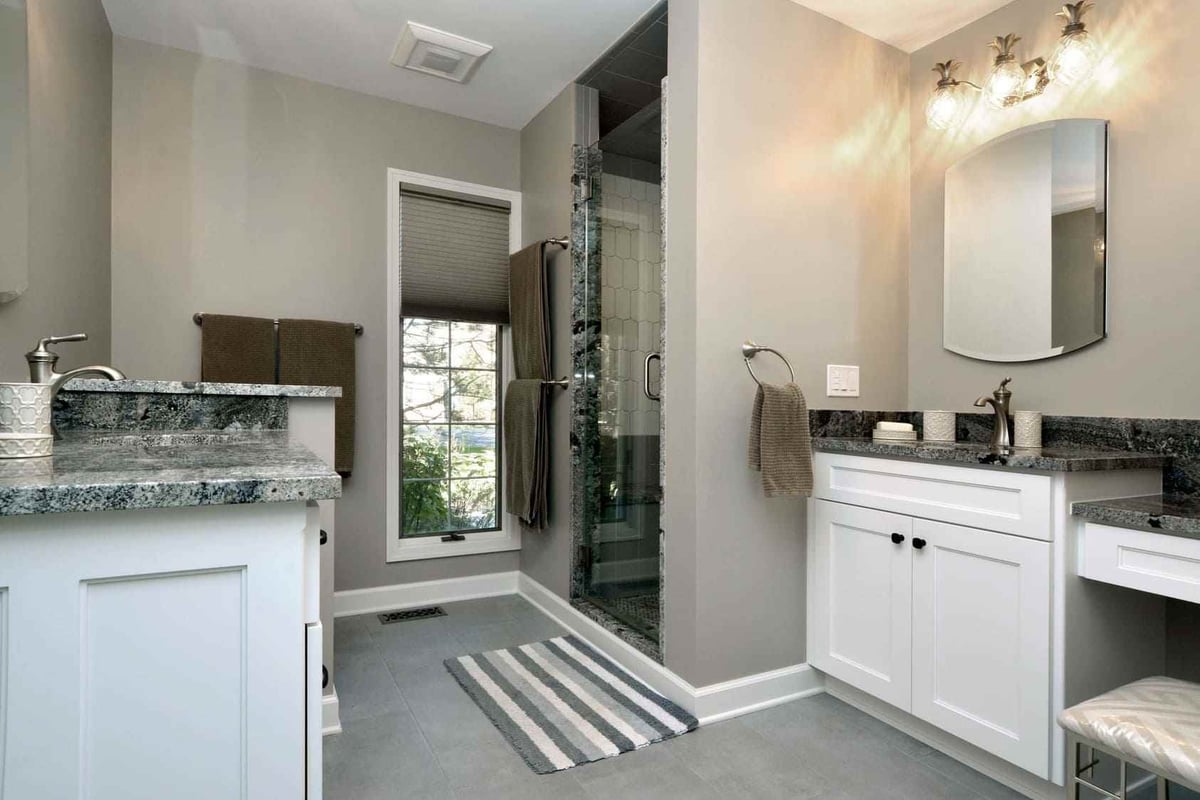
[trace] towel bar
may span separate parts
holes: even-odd
[[[193,322],[198,326],[202,326],[205,313],[201,312],[193,313]],[[361,336],[364,331],[363,325],[355,323],[354,327],[356,335]],[[273,322],[276,327],[279,325],[280,319],[274,319]]]
[[[557,380],[542,380],[543,385],[553,386],[564,390],[570,388],[570,377],[565,377]]]
[[[789,371],[790,382],[795,383],[795,377],[793,369],[787,358],[780,352],[773,348],[759,345],[748,339],[741,347],[741,351],[744,359],[745,364],[751,376],[758,385],[762,386],[762,382],[759,380],[754,372],[750,362],[759,352],[769,352],[780,358]]]

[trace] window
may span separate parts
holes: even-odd
[[[520,550],[522,530],[514,517],[503,511],[500,481],[503,443],[497,433],[502,388],[511,380],[511,338],[508,327],[508,254],[522,247],[521,192],[389,168],[387,175],[388,220],[386,284],[379,287],[387,293],[387,391],[385,527],[386,556],[389,563]]]
[[[408,537],[471,533],[500,530],[499,452],[500,326],[405,316],[402,322],[402,461],[401,536]]]

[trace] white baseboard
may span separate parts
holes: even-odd
[[[495,596],[514,594],[518,591],[518,572],[510,571],[448,579],[428,581],[334,592],[334,617],[341,617]]]
[[[342,733],[342,728],[340,723],[339,700],[335,689],[331,694],[323,695],[322,700],[322,735],[326,736]]]
[[[755,674],[724,682],[700,687],[695,690],[695,705],[692,711],[702,724],[712,723],[768,708],[823,692],[824,684],[822,675],[805,662],[772,671]]]
[[[625,642],[602,626],[577,610],[568,602],[525,574],[519,574],[519,593],[550,617],[656,690],[695,715],[702,725],[727,719],[821,692],[823,688],[822,676],[805,663],[698,688]]]

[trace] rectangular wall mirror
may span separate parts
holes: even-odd
[[[24,0],[0,0],[0,304],[14,300],[24,292],[28,283],[28,228],[29,216],[28,135],[29,131],[27,41],[26,10]]]
[[[947,170],[945,192],[944,349],[976,359],[1003,362],[1033,361],[1063,355],[1103,339],[1106,334],[1106,235],[1108,122],[1072,118],[1025,127],[988,142]]]

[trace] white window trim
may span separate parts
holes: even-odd
[[[386,561],[394,562],[440,558],[519,550],[521,546],[521,530],[515,519],[503,511],[503,497],[500,498],[501,530],[466,534],[466,541],[443,542],[439,536],[400,538],[400,494],[401,378],[400,273],[399,232],[400,210],[398,184],[403,183],[505,201],[510,204],[510,252],[518,251],[521,241],[521,192],[389,168],[387,174],[388,245],[387,250],[387,354],[388,364],[386,470]],[[502,388],[508,385],[512,361],[511,338],[505,328],[502,338],[503,355],[500,379]]]

